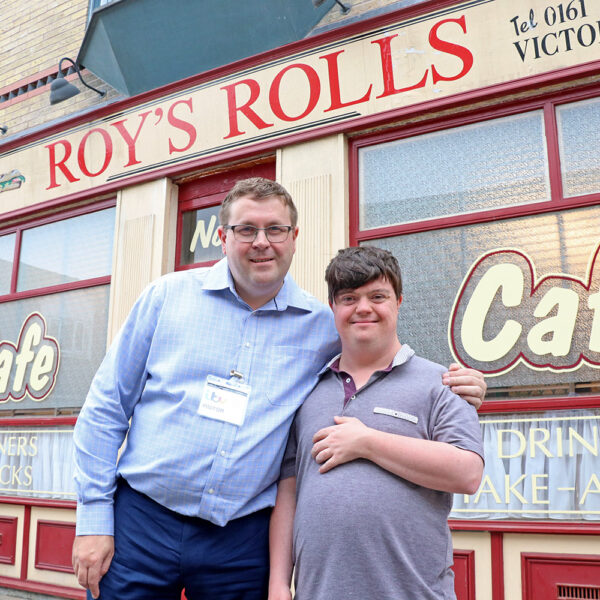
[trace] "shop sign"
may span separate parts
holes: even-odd
[[[600,520],[600,471],[599,466],[600,438],[599,434],[600,416],[596,411],[570,411],[567,415],[559,416],[560,412],[555,411],[536,416],[515,415],[500,418],[483,416],[480,420],[483,438],[486,464],[483,479],[478,491],[472,496],[455,495],[452,517],[457,518],[497,519],[508,518],[556,519],[568,520],[575,519]]]
[[[76,496],[74,488],[73,475],[73,429],[10,429],[0,428],[0,495],[9,496],[23,496],[75,500]]]
[[[12,341],[6,340],[0,341],[0,403],[13,402],[21,402],[26,396],[36,402],[40,402],[49,396],[56,383],[60,360],[60,353],[58,341],[48,334],[45,319],[38,313],[32,313],[25,320],[22,326],[17,340]]]
[[[261,144],[285,144],[286,137],[326,129],[344,130],[346,123],[383,113],[389,118],[405,107],[600,60],[600,4],[586,0],[554,1],[542,0],[470,0],[403,21],[389,24],[284,57],[278,56],[268,62],[181,90],[159,99],[144,103],[0,155],[0,173],[20,173],[19,188],[9,184],[10,193],[2,195],[2,208],[6,211],[94,188],[111,189],[124,186],[132,177],[149,177],[151,172],[189,163],[190,168],[208,157],[237,151],[245,146]]]
[[[533,260],[524,252],[518,249],[496,249],[486,253],[474,262],[463,281],[455,300],[449,323],[449,344],[455,358],[464,365],[480,370],[489,376],[501,375],[522,364],[530,369],[560,372],[576,370],[585,364],[596,369],[600,368],[600,263],[599,259],[600,245],[591,253],[585,278],[579,278],[566,273],[549,274],[538,278]]]

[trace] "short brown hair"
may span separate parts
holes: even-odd
[[[259,177],[255,177],[238,181],[227,195],[221,206],[219,214],[219,221],[221,226],[229,225],[229,216],[231,204],[241,197],[248,197],[259,200],[271,197],[278,197],[289,210],[291,221],[291,227],[296,228],[298,216],[297,210],[289,193],[281,184],[271,180]]]
[[[400,268],[397,259],[389,251],[373,246],[361,246],[343,249],[332,259],[326,270],[325,277],[328,287],[328,294],[329,302],[333,303],[337,293],[342,290],[356,289],[376,279],[385,278],[392,286],[398,299],[402,296],[402,284]]]

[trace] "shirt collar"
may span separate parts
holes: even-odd
[[[407,344],[402,344],[400,348],[394,357],[391,364],[391,369],[392,369],[405,363],[415,354],[414,350]],[[334,357],[319,371],[318,376],[320,376],[328,370],[332,370],[332,367],[337,364],[337,362],[341,357],[341,353]]]
[[[285,278],[282,286],[276,296],[259,310],[274,310],[283,311],[291,306],[309,312],[313,310],[315,306],[311,306],[311,296],[299,287],[288,272]],[[228,267],[227,258],[225,257],[210,268],[204,281],[204,289],[213,290],[222,290],[229,289],[235,297],[242,301],[235,288],[234,280]]]

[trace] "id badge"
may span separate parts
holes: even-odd
[[[251,387],[238,381],[228,380],[212,375],[208,375],[206,381],[202,397],[197,412],[198,414],[209,418],[234,424],[240,426],[244,423]]]

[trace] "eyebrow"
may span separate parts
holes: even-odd
[[[347,294],[351,293],[355,293],[358,288],[345,288],[347,289],[338,290],[340,291],[336,292],[335,296]],[[368,293],[370,294],[375,293],[388,293],[386,294],[392,293],[388,290],[384,288],[377,288],[372,290],[371,289]]]

